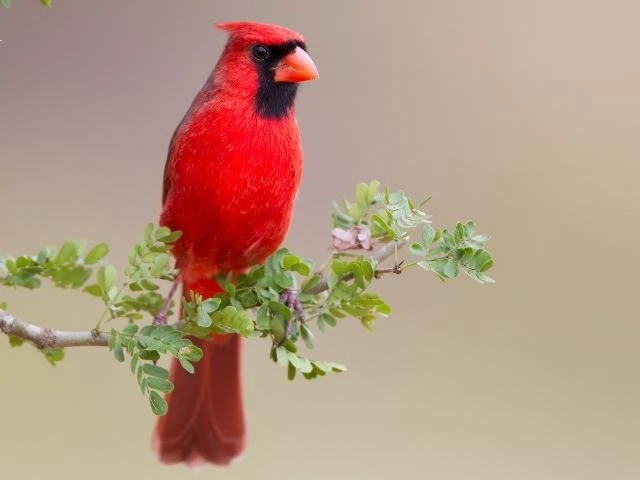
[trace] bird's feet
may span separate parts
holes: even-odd
[[[176,291],[181,278],[180,274],[178,274],[173,282],[169,292],[163,303],[161,308],[154,318],[153,325],[158,326],[163,326],[168,324],[168,313],[171,302],[174,295]]]
[[[153,323],[153,325],[158,326],[162,326],[167,325],[168,321],[167,311],[168,309],[169,308],[165,309],[163,304],[163,307],[154,318]]]
[[[297,320],[302,323],[304,320],[304,310],[301,302],[299,298],[299,292],[295,289],[284,289],[280,296],[280,302],[288,307],[292,313],[292,319],[287,322],[285,328],[285,334],[282,342],[286,341],[292,333],[294,324],[293,321]]]

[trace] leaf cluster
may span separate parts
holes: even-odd
[[[342,204],[334,204],[333,220],[335,228],[346,229],[367,226],[370,230],[372,239],[383,241],[400,240],[408,238],[411,231],[421,225],[429,223],[431,217],[416,206],[412,199],[405,195],[403,191],[390,192],[387,187],[383,192],[379,191],[380,183],[375,180],[369,183],[361,183],[357,185],[354,202],[343,199]],[[420,203],[425,204],[429,198]]]
[[[185,333],[170,326],[163,326],[147,325],[141,328],[134,322],[127,324],[120,332],[115,329],[110,330],[108,348],[119,362],[125,362],[125,351],[130,357],[130,369],[136,378],[142,393],[149,399],[151,409],[155,415],[165,415],[168,409],[167,401],[160,395],[172,392],[175,386],[169,379],[169,372],[164,368],[156,364],[162,354],[168,354],[177,359],[183,368],[190,373],[194,373],[194,366],[192,362],[196,362],[200,360],[203,354],[202,350],[185,337]]]
[[[493,258],[490,252],[484,248],[490,237],[485,234],[476,234],[476,226],[472,220],[465,223],[458,222],[453,233],[446,229],[435,229],[430,226],[425,227],[422,233],[421,242],[412,243],[410,248],[412,253],[422,258],[416,264],[426,271],[434,271],[441,280],[456,278],[461,271],[480,283],[491,283],[495,281],[485,273],[493,266]]]
[[[93,269],[109,252],[109,246],[105,243],[97,244],[87,251],[87,244],[85,240],[66,241],[58,248],[51,246],[44,248],[36,255],[5,256],[0,258],[0,286],[29,289],[30,290],[41,288],[43,280],[50,280],[55,287],[66,289],[80,289],[88,282],[92,275]],[[55,365],[65,357],[63,348],[46,347],[41,350],[46,359],[51,365]],[[12,347],[18,347],[24,345],[24,340],[15,336],[9,336],[9,342]],[[0,305],[0,310],[7,310],[8,304],[3,301]]]
[[[116,267],[110,264],[99,267],[97,271],[96,282],[84,288],[84,291],[102,299],[107,308],[97,328],[105,321],[109,321],[120,318],[125,318],[131,321],[141,320],[147,314],[154,316],[158,313],[164,302],[163,296],[158,292],[160,288],[159,281],[174,281],[177,272],[171,265],[171,259],[170,252],[174,242],[181,238],[181,232],[172,232],[166,227],[157,228],[152,224],[148,224],[144,233],[144,238],[130,249],[128,256],[128,263],[124,271],[124,280],[119,285]]]
[[[319,299],[320,295],[307,292],[317,283],[319,275],[313,272],[314,265],[311,260],[293,254],[284,247],[268,258],[264,265],[256,265],[247,273],[234,278],[222,276],[217,278],[217,282],[223,289],[223,293],[207,300],[196,294],[183,298],[183,309],[186,326],[184,331],[198,337],[206,337],[212,334],[225,334],[234,333],[246,337],[270,338],[272,345],[270,357],[275,361],[287,367],[289,378],[293,379],[298,369],[308,380],[332,372],[340,372],[346,369],[341,365],[306,358],[297,354],[296,344],[301,338],[308,348],[313,348],[311,329],[295,310],[282,299],[283,294],[302,282],[302,287],[299,291],[299,298],[305,314],[311,312],[318,325],[324,326],[325,316],[320,314],[327,308]],[[328,323],[335,327],[334,317],[327,312]],[[285,347],[290,355],[277,357],[276,352],[282,352]],[[323,311],[316,311],[314,307],[323,304]]]
[[[40,288],[43,279],[48,279],[57,287],[79,289],[90,279],[92,272],[92,267],[107,255],[109,251],[108,245],[104,243],[98,244],[85,253],[87,241],[81,240],[65,242],[59,249],[52,247],[43,248],[37,255],[23,255],[16,257],[8,256],[0,257],[0,285],[11,287],[20,287],[30,289]]]
[[[104,333],[104,325],[110,323],[108,347],[116,359],[123,362],[128,355],[130,368],[155,414],[164,415],[168,407],[162,395],[174,390],[167,371],[156,363],[164,354],[174,358],[191,374],[204,353],[189,338],[229,334],[269,339],[269,358],[286,368],[288,378],[314,379],[332,372],[342,372],[347,369],[339,363],[310,359],[301,351],[314,349],[315,333],[325,332],[350,318],[358,319],[365,328],[371,330],[376,319],[391,314],[391,306],[370,288],[381,275],[398,274],[415,265],[443,280],[457,277],[461,272],[481,283],[494,281],[486,273],[493,265],[492,254],[485,248],[490,236],[476,233],[475,222],[458,223],[452,231],[431,226],[431,216],[419,209],[426,201],[418,205],[401,191],[380,190],[380,182],[374,181],[357,185],[354,201],[344,200],[333,211],[332,252],[319,267],[310,259],[282,248],[269,257],[263,265],[256,265],[240,276],[221,275],[214,278],[223,291],[212,298],[204,298],[197,292],[184,292],[181,300],[182,320],[173,326],[139,325],[141,320],[155,318],[166,303],[169,316],[173,314],[173,301],[165,300],[159,292],[162,282],[174,282],[178,271],[172,266],[171,250],[182,233],[148,224],[142,239],[130,249],[126,266],[119,277],[116,266],[103,261],[110,249],[104,242],[88,250],[84,241],[65,242],[60,248],[47,247],[36,256],[0,257],[0,286],[36,289],[45,278],[60,288],[80,290],[101,300],[106,308],[93,330]],[[420,239],[410,244],[410,252],[419,258],[412,263],[399,258],[398,246],[408,242],[417,231]],[[393,252],[394,267],[381,269],[379,256],[365,254],[372,249]],[[65,355],[61,349],[44,349],[43,353],[53,365]],[[11,346],[19,346],[23,339],[10,337]],[[116,327],[115,321],[125,322]]]

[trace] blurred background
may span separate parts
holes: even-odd
[[[350,371],[313,382],[287,382],[284,369],[268,361],[268,343],[249,340],[245,352],[245,392],[249,431],[248,455],[231,469],[206,468],[200,476],[241,479],[621,479],[640,479],[640,404],[637,289],[639,221],[640,67],[638,18],[640,3],[633,1],[542,0],[532,1],[234,1],[53,1],[53,8],[42,8],[37,0],[14,0],[12,8],[0,10],[0,253],[22,254],[75,237],[112,244],[111,259],[123,267],[128,249],[159,214],[162,171],[170,136],[219,56],[226,36],[212,28],[212,22],[243,19],[280,23],[303,33],[322,78],[301,88],[297,114],[304,139],[305,171],[287,247],[319,260],[328,254],[331,201],[352,193],[357,182],[376,178],[415,197],[434,196],[428,207],[437,225],[452,226],[458,220],[475,219],[481,233],[491,233],[497,284],[482,286],[465,277],[445,284],[419,271],[381,280],[376,287],[395,308],[392,317],[378,321],[374,334],[349,319],[319,338],[314,356],[346,363]],[[125,365],[117,364],[106,350],[70,349],[63,364],[54,369],[31,348],[13,350],[0,338],[0,476],[4,478],[193,478],[187,468],[158,466],[149,447],[154,418]],[[36,292],[1,291],[15,315],[48,326],[71,329],[91,328],[102,311],[99,302],[83,294],[46,289]]]

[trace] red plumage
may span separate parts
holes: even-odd
[[[221,291],[211,277],[218,273],[240,272],[257,263],[261,263],[281,245],[290,224],[294,199],[300,182],[302,170],[302,151],[293,102],[297,82],[317,78],[317,70],[306,53],[302,37],[292,30],[272,25],[247,22],[217,24],[230,35],[219,61],[175,132],[171,141],[164,174],[163,203],[160,224],[184,233],[173,252],[183,281],[183,293],[196,292],[207,298]],[[196,373],[191,375],[174,362],[170,371],[176,390],[167,396],[169,413],[159,418],[154,435],[154,448],[163,463],[185,462],[192,465],[207,462],[224,466],[243,452],[245,445],[245,426],[241,385],[241,339],[235,335],[213,336],[209,341],[194,340],[204,351],[204,357],[196,366]]]

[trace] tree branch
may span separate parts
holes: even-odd
[[[31,343],[40,350],[47,348],[60,348],[84,346],[98,346],[103,347],[108,345],[108,334],[94,330],[88,331],[67,331],[44,328],[17,318],[0,308],[0,331],[4,334],[22,339]],[[378,264],[390,257],[398,250],[406,245],[406,240],[388,243],[372,254],[370,258]],[[321,293],[329,289],[327,279],[323,279],[306,293],[314,294]],[[184,321],[179,321],[171,325],[178,329],[185,327]]]
[[[6,311],[0,310],[0,330],[7,335],[18,337],[31,343],[41,350],[49,347],[54,348],[60,348],[78,346],[107,346],[108,342],[108,334],[94,331],[67,331],[55,330],[38,326],[19,319],[13,316]]]
[[[406,245],[407,241],[403,239],[395,242],[390,242],[382,247],[371,255],[370,258],[378,264],[384,261]],[[325,277],[321,281],[305,292],[313,295],[321,293],[329,289],[328,281]],[[350,280],[353,275],[349,275],[344,278],[344,280]],[[378,271],[381,273],[388,273],[383,271]]]

